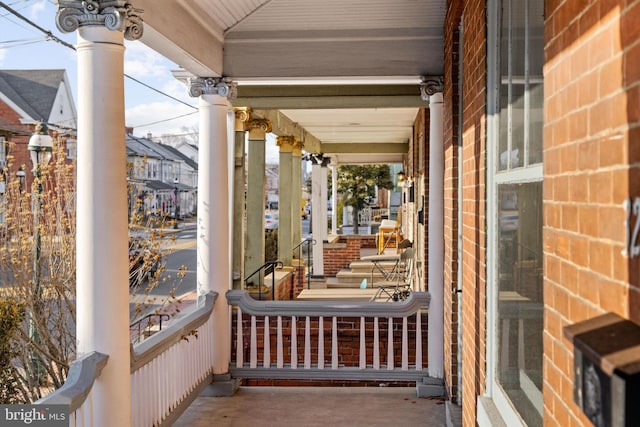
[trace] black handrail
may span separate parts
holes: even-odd
[[[316,240],[311,238],[306,238],[298,244],[293,248],[293,256],[295,259],[296,250],[298,251],[298,255],[297,259],[302,259],[302,247],[306,245],[307,249],[307,264],[306,262],[307,268],[307,286],[310,290],[310,279],[313,273],[312,255],[311,250],[311,246],[316,244]]]
[[[264,272],[258,276],[258,299],[262,301],[262,282],[263,278],[267,275],[272,274],[272,300],[275,300],[275,275],[274,273],[276,268],[283,268],[283,262],[275,260],[277,261],[269,261],[264,264],[253,272],[244,278],[244,284],[245,290],[248,290],[248,281],[255,275],[261,272]]]
[[[157,317],[158,321],[159,330],[162,330],[162,324],[163,320],[168,320],[172,317],[168,314],[164,313],[151,313],[138,320],[130,325],[130,330],[134,329],[137,325],[137,340],[140,340],[143,328],[142,324],[146,319],[147,323],[143,326],[150,332],[152,327],[155,323],[153,321],[149,321],[150,318]]]

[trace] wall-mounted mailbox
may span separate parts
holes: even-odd
[[[574,400],[584,413],[596,427],[625,427],[638,426],[640,422],[640,326],[613,313],[609,313],[604,315],[571,325],[564,328],[564,336],[574,343]]]

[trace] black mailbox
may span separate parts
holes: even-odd
[[[638,425],[640,417],[640,326],[613,313],[609,313],[564,328],[564,336],[574,343],[574,401],[596,427],[629,427]]]

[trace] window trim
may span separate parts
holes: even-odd
[[[543,163],[538,163],[529,167],[528,136],[526,132],[523,159],[523,166],[514,168],[510,166],[504,170],[499,170],[500,116],[500,87],[503,83],[500,62],[501,0],[488,0],[487,5],[487,129],[486,133],[487,161],[487,205],[486,224],[487,228],[486,303],[486,363],[485,391],[483,396],[477,396],[476,406],[488,417],[477,420],[481,426],[488,422],[492,425],[527,426],[497,380],[499,331],[497,270],[498,266],[497,259],[499,226],[498,211],[498,185],[506,183],[519,184],[529,182],[543,182]],[[509,132],[508,149],[511,149],[511,137]],[[528,110],[524,114],[528,117]]]

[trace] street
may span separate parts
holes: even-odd
[[[162,258],[166,268],[156,287],[147,292],[140,291],[130,294],[130,319],[137,320],[165,306],[171,305],[170,293],[177,298],[188,294],[193,298],[193,293],[196,289],[196,228],[179,231],[171,236],[176,239],[168,243],[166,247],[169,253]],[[310,232],[310,219],[302,219],[302,232],[303,238],[308,237]],[[139,314],[133,316],[137,308]]]

